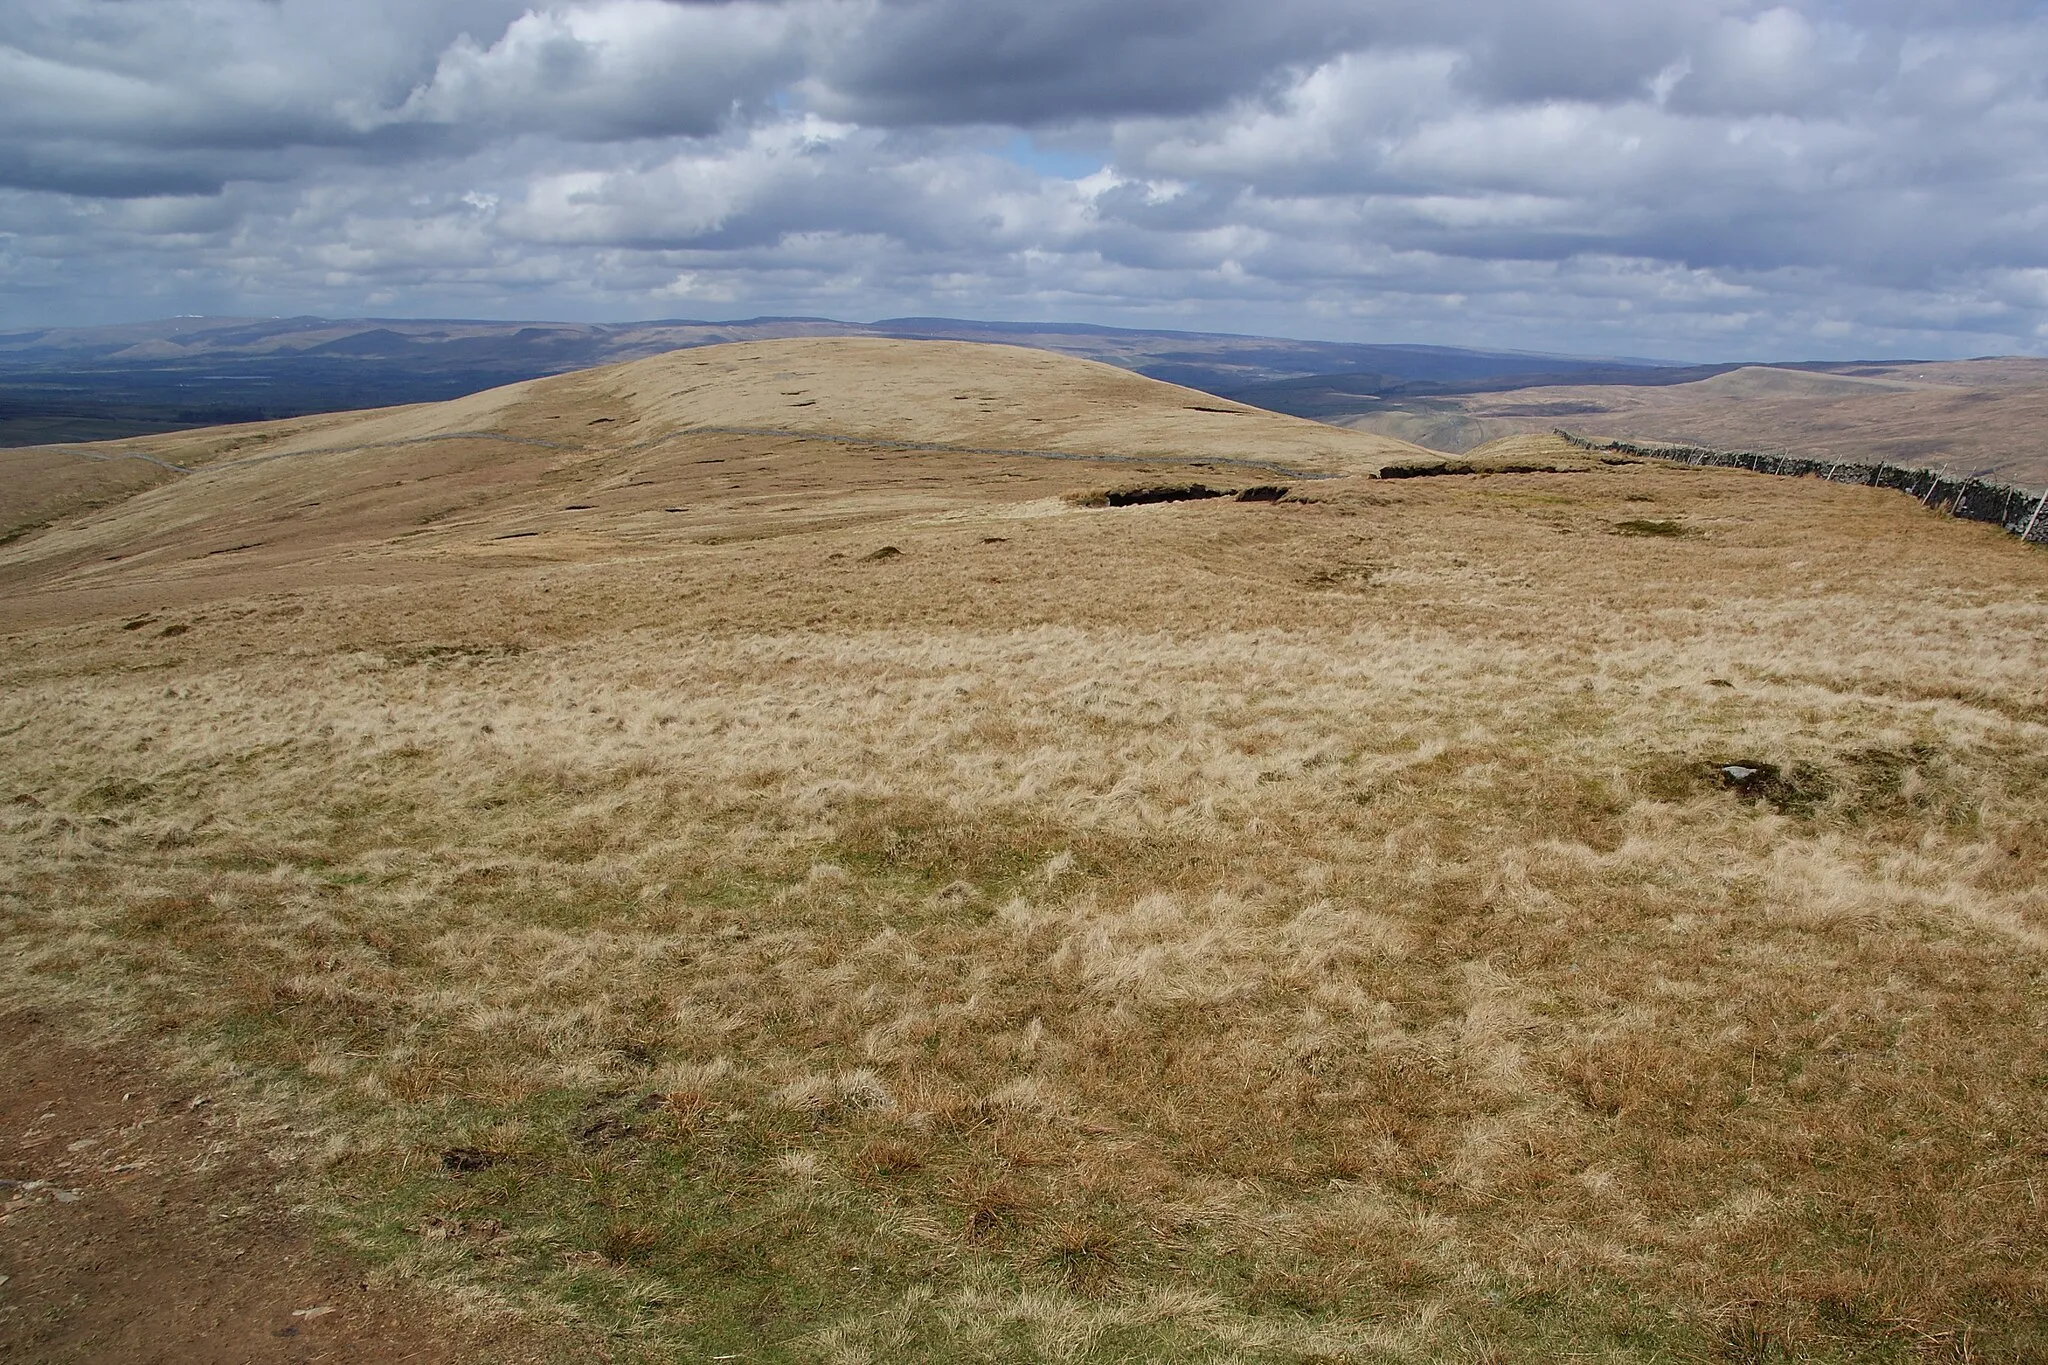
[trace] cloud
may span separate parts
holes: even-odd
[[[580,141],[606,141],[674,135],[702,137],[714,133],[742,106],[802,73],[803,14],[791,7],[748,3],[711,6],[670,3],[665,0],[611,0],[574,9],[530,11],[516,18],[489,47],[464,32],[441,54],[431,80],[414,90],[390,119],[502,131],[545,131]]]
[[[1287,67],[1367,37],[1378,25],[1369,7],[1338,0],[1299,0],[1283,5],[1249,5],[1240,0],[986,0],[887,0],[866,7],[862,22],[845,26],[831,51],[820,53],[811,84],[813,99],[835,116],[884,125],[950,125],[988,123],[1027,127],[1130,115],[1188,114],[1261,89]]]
[[[507,316],[647,317],[688,304],[729,312],[957,313],[1209,326],[1351,337],[1682,355],[2038,350],[2048,335],[2048,18],[2013,0],[1833,0],[1465,0],[618,0],[16,0],[0,12],[0,306],[12,319],[49,321],[179,311],[461,312]]]

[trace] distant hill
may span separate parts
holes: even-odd
[[[2048,360],[1794,362],[1675,365],[1642,360],[1410,345],[1324,342],[1218,333],[913,317],[858,323],[811,317],[765,317],[734,321],[670,320],[617,324],[308,318],[178,318],[116,326],[0,332],[0,447],[112,439],[204,427],[451,399],[512,383],[689,348],[741,341],[844,336],[1005,344],[1093,360],[1256,407],[1384,435],[1442,452],[1461,453],[1494,438],[1556,427],[1605,436],[1778,450],[1819,458],[1935,465],[2031,485],[2048,484],[2048,446],[2033,434],[2048,428]]]
[[[1446,393],[1532,382],[1656,382],[1670,367],[1633,362],[1418,346],[1333,343],[1211,333],[1136,330],[1094,326],[915,318],[853,323],[821,318],[768,317],[737,321],[670,320],[614,324],[292,317],[288,318],[180,318],[104,327],[30,330],[0,334],[0,446],[105,439],[205,426],[446,399],[524,380],[696,346],[791,337],[851,336],[1003,343],[1064,353],[1301,416],[1354,413],[1356,393],[1397,389]]]
[[[874,497],[915,506],[934,477],[1012,495],[1032,486],[1045,496],[1115,484],[1199,483],[1228,491],[1381,469],[1436,457],[1396,440],[1244,407],[1098,363],[1027,348],[871,338],[794,338],[693,349],[505,386],[453,400],[127,439],[114,444],[13,449],[0,456],[0,590],[20,590],[53,574],[98,583],[220,565],[212,553],[234,546],[234,568],[383,545],[450,546],[465,554],[501,535],[624,536],[624,546],[653,527],[667,534],[710,505],[724,528],[764,509],[730,506],[735,472],[757,460],[763,479],[738,499],[771,493],[771,508],[880,480]],[[63,524],[80,512],[98,512],[81,526]]]
[[[2048,359],[1999,358],[1946,362],[1888,362],[1710,367],[1626,379],[1550,379],[1453,391],[1419,386],[1347,402],[1328,387],[1315,391],[1315,403],[1274,402],[1269,386],[1238,391],[1240,399],[1455,452],[1504,435],[1563,427],[1585,434],[1698,444],[1721,449],[1781,451],[1806,458],[1944,468],[2039,489],[2048,478]]]

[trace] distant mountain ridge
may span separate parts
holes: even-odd
[[[860,323],[812,317],[767,317],[728,321],[677,319],[617,324],[299,316],[279,318],[174,318],[98,327],[26,329],[0,334],[0,446],[99,439],[208,425],[447,399],[512,382],[702,345],[796,337],[849,336],[986,342],[1028,346],[1110,363],[1152,377],[1302,416],[1358,411],[1358,394],[1457,393],[1545,383],[1657,383],[1673,367],[1645,361],[1394,344],[1383,345],[1067,324],[910,317]]]

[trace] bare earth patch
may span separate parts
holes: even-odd
[[[12,1360],[228,1365],[261,1362],[355,1361],[381,1365],[543,1360],[532,1333],[452,1318],[415,1291],[378,1282],[370,1264],[338,1251],[292,1210],[279,1165],[264,1155],[263,1130],[244,1128],[233,1105],[174,1084],[134,1046],[81,1047],[45,1017],[17,1012],[0,1022],[0,1273],[0,1358]]]

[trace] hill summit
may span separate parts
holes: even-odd
[[[1204,481],[1220,487],[1374,473],[1392,462],[1429,458],[1418,446],[1262,411],[1098,363],[1036,350],[971,343],[828,338],[751,342],[686,350],[434,403],[79,446],[43,447],[0,453],[11,474],[0,520],[19,542],[0,551],[0,583],[61,579],[80,588],[159,577],[215,576],[344,558],[464,559],[517,536],[521,553],[589,552],[599,544],[634,545],[748,516],[759,498],[858,520],[1031,491],[1043,496],[1103,481]],[[87,505],[127,497],[84,521],[42,528]]]

